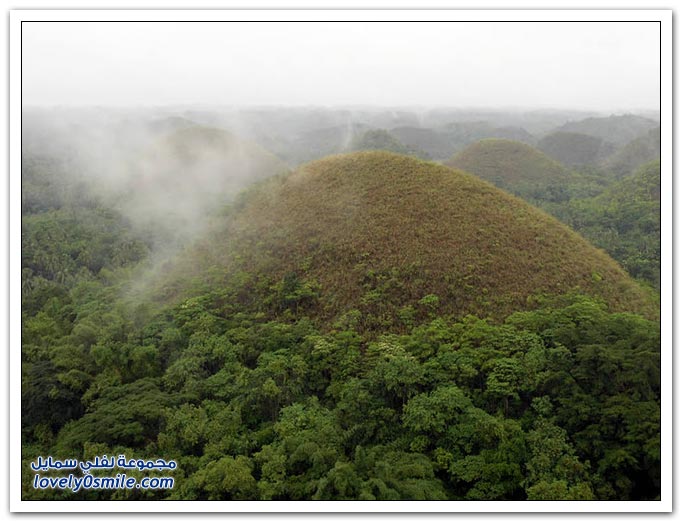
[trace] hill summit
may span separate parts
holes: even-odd
[[[304,165],[288,176],[274,178],[252,189],[238,202],[222,227],[184,260],[185,269],[192,273],[195,289],[234,288],[228,300],[241,306],[258,306],[274,313],[301,312],[327,320],[352,316],[371,329],[393,328],[400,317],[429,312],[462,316],[470,313],[500,319],[510,312],[530,307],[529,297],[539,294],[560,294],[576,289],[602,298],[616,310],[643,311],[652,306],[648,295],[611,258],[549,215],[473,176],[442,165],[384,151],[369,151],[333,156]]]

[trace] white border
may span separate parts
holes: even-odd
[[[133,11],[43,10],[11,11],[9,23],[10,61],[10,232],[9,244],[10,333],[10,511],[21,512],[320,512],[582,512],[668,512],[672,510],[672,346],[672,218],[672,10],[604,10],[582,11],[560,10],[472,10],[468,11],[438,10],[303,10],[213,10],[187,11],[137,10]],[[20,428],[21,424],[20,295],[20,191],[21,128],[20,29],[21,21],[132,20],[148,21],[211,20],[311,21],[315,20],[468,21],[478,20],[493,21],[548,21],[552,20],[599,21],[660,21],[662,32],[661,44],[662,214],[662,405],[661,444],[662,481],[661,502],[557,501],[480,502],[476,501],[417,502],[407,501],[384,502],[340,501],[297,502],[261,501],[206,502],[200,501],[142,501],[138,502],[21,501],[21,451]]]
[[[672,10],[612,10],[606,9],[584,10],[501,10],[411,9],[244,9],[218,10],[214,9],[196,10],[158,10],[150,9],[128,10],[74,10],[14,10],[10,12],[11,24],[27,21],[209,21],[243,21],[247,20],[270,21],[334,21],[338,20],[361,21],[454,21],[458,22],[473,21],[663,21],[672,22]]]

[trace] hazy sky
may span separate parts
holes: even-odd
[[[23,100],[24,104],[135,105],[202,104],[239,105],[412,105],[553,107],[603,110],[659,108],[659,24],[651,22],[581,23],[337,23],[23,23]]]

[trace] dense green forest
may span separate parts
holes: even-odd
[[[134,183],[112,193],[71,154],[27,146],[22,155],[22,498],[42,500],[341,500],[651,500],[660,498],[660,183],[660,163],[645,155],[626,175],[601,165],[564,166],[528,146],[505,139],[485,140],[460,153],[453,165],[465,172],[407,155],[427,156],[421,140],[430,132],[465,142],[464,131],[488,138],[531,136],[513,121],[441,123],[422,133],[369,131],[363,121],[347,149],[391,149],[402,154],[374,151],[332,156],[287,172],[283,162],[259,146],[223,131],[193,128],[184,119],[179,132],[157,122]],[[176,461],[174,488],[159,490],[35,490],[31,462],[46,457],[85,460],[104,455]],[[298,147],[287,160],[338,151],[319,129],[336,129],[332,116],[316,116],[317,127],[298,125]],[[142,218],[129,210],[161,186],[166,196]],[[618,117],[619,146],[652,126],[638,117],[634,131]],[[233,165],[238,154],[240,183],[215,184]],[[584,131],[596,126],[593,120],[555,128],[562,132]],[[171,226],[159,227],[159,211],[176,213]],[[631,146],[617,165],[633,164],[637,149]],[[476,172],[481,148],[487,148],[483,173]],[[511,179],[494,161],[513,165]],[[279,140],[270,150],[286,147],[289,141]],[[184,224],[201,217],[201,228]]]
[[[553,209],[557,215],[595,244],[603,248],[627,270],[634,277],[647,282],[660,291],[661,225],[660,211],[661,183],[660,160],[642,165],[633,173],[607,187],[602,193],[592,198],[576,199]]]

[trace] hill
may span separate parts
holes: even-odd
[[[659,125],[656,121],[640,116],[629,114],[616,116],[614,115],[607,117],[592,117],[577,121],[569,121],[555,130],[559,132],[570,132],[584,134],[602,139],[618,146],[622,146]]]
[[[355,137],[372,129],[367,124],[350,122],[332,127],[318,128],[302,132],[298,134],[285,145],[288,149],[287,160],[292,164],[296,165],[332,154],[340,153],[346,151]]]
[[[551,158],[567,166],[592,165],[596,165],[607,156],[613,152],[614,148],[611,144],[597,137],[571,132],[555,132],[544,137],[537,143],[537,148]]]
[[[402,154],[413,155],[424,158],[425,153],[409,148],[402,143],[394,136],[389,132],[383,129],[375,129],[356,136],[348,147],[349,151],[378,150],[383,150]]]
[[[236,205],[223,227],[184,260],[184,269],[194,278],[195,292],[217,287],[232,288],[229,300],[243,307],[256,306],[267,313],[304,313],[323,319],[339,319],[351,313],[368,329],[386,330],[395,327],[400,315],[422,310],[461,316],[471,313],[500,318],[514,310],[530,307],[529,297],[540,293],[559,294],[575,289],[603,298],[616,310],[651,311],[649,297],[613,260],[547,214],[471,175],[436,164],[386,152],[365,152],[334,156],[305,165],[292,174],[254,188]],[[168,297],[179,290],[171,284],[164,289]]]
[[[512,126],[496,126],[486,121],[466,121],[464,122],[453,122],[446,125],[442,128],[442,132],[448,136],[452,142],[461,147],[482,139],[491,138],[509,139],[524,142],[528,142],[532,141],[532,136],[524,128]]]
[[[446,158],[452,155],[455,149],[450,138],[444,134],[430,128],[410,127],[395,127],[390,132],[403,143],[412,148],[424,151],[429,158]]]
[[[630,142],[607,159],[604,163],[604,168],[620,177],[633,173],[639,166],[651,161],[660,160],[661,148],[661,144],[660,127],[657,127]]]
[[[525,199],[550,201],[561,199],[568,183],[573,182],[574,174],[566,168],[531,146],[516,141],[500,139],[485,139],[471,145],[447,161],[446,165],[471,173]]]
[[[401,154],[409,154],[409,149],[390,133],[382,129],[376,129],[367,131],[361,135],[357,135],[351,142],[348,148],[351,151],[374,150],[384,150]]]

